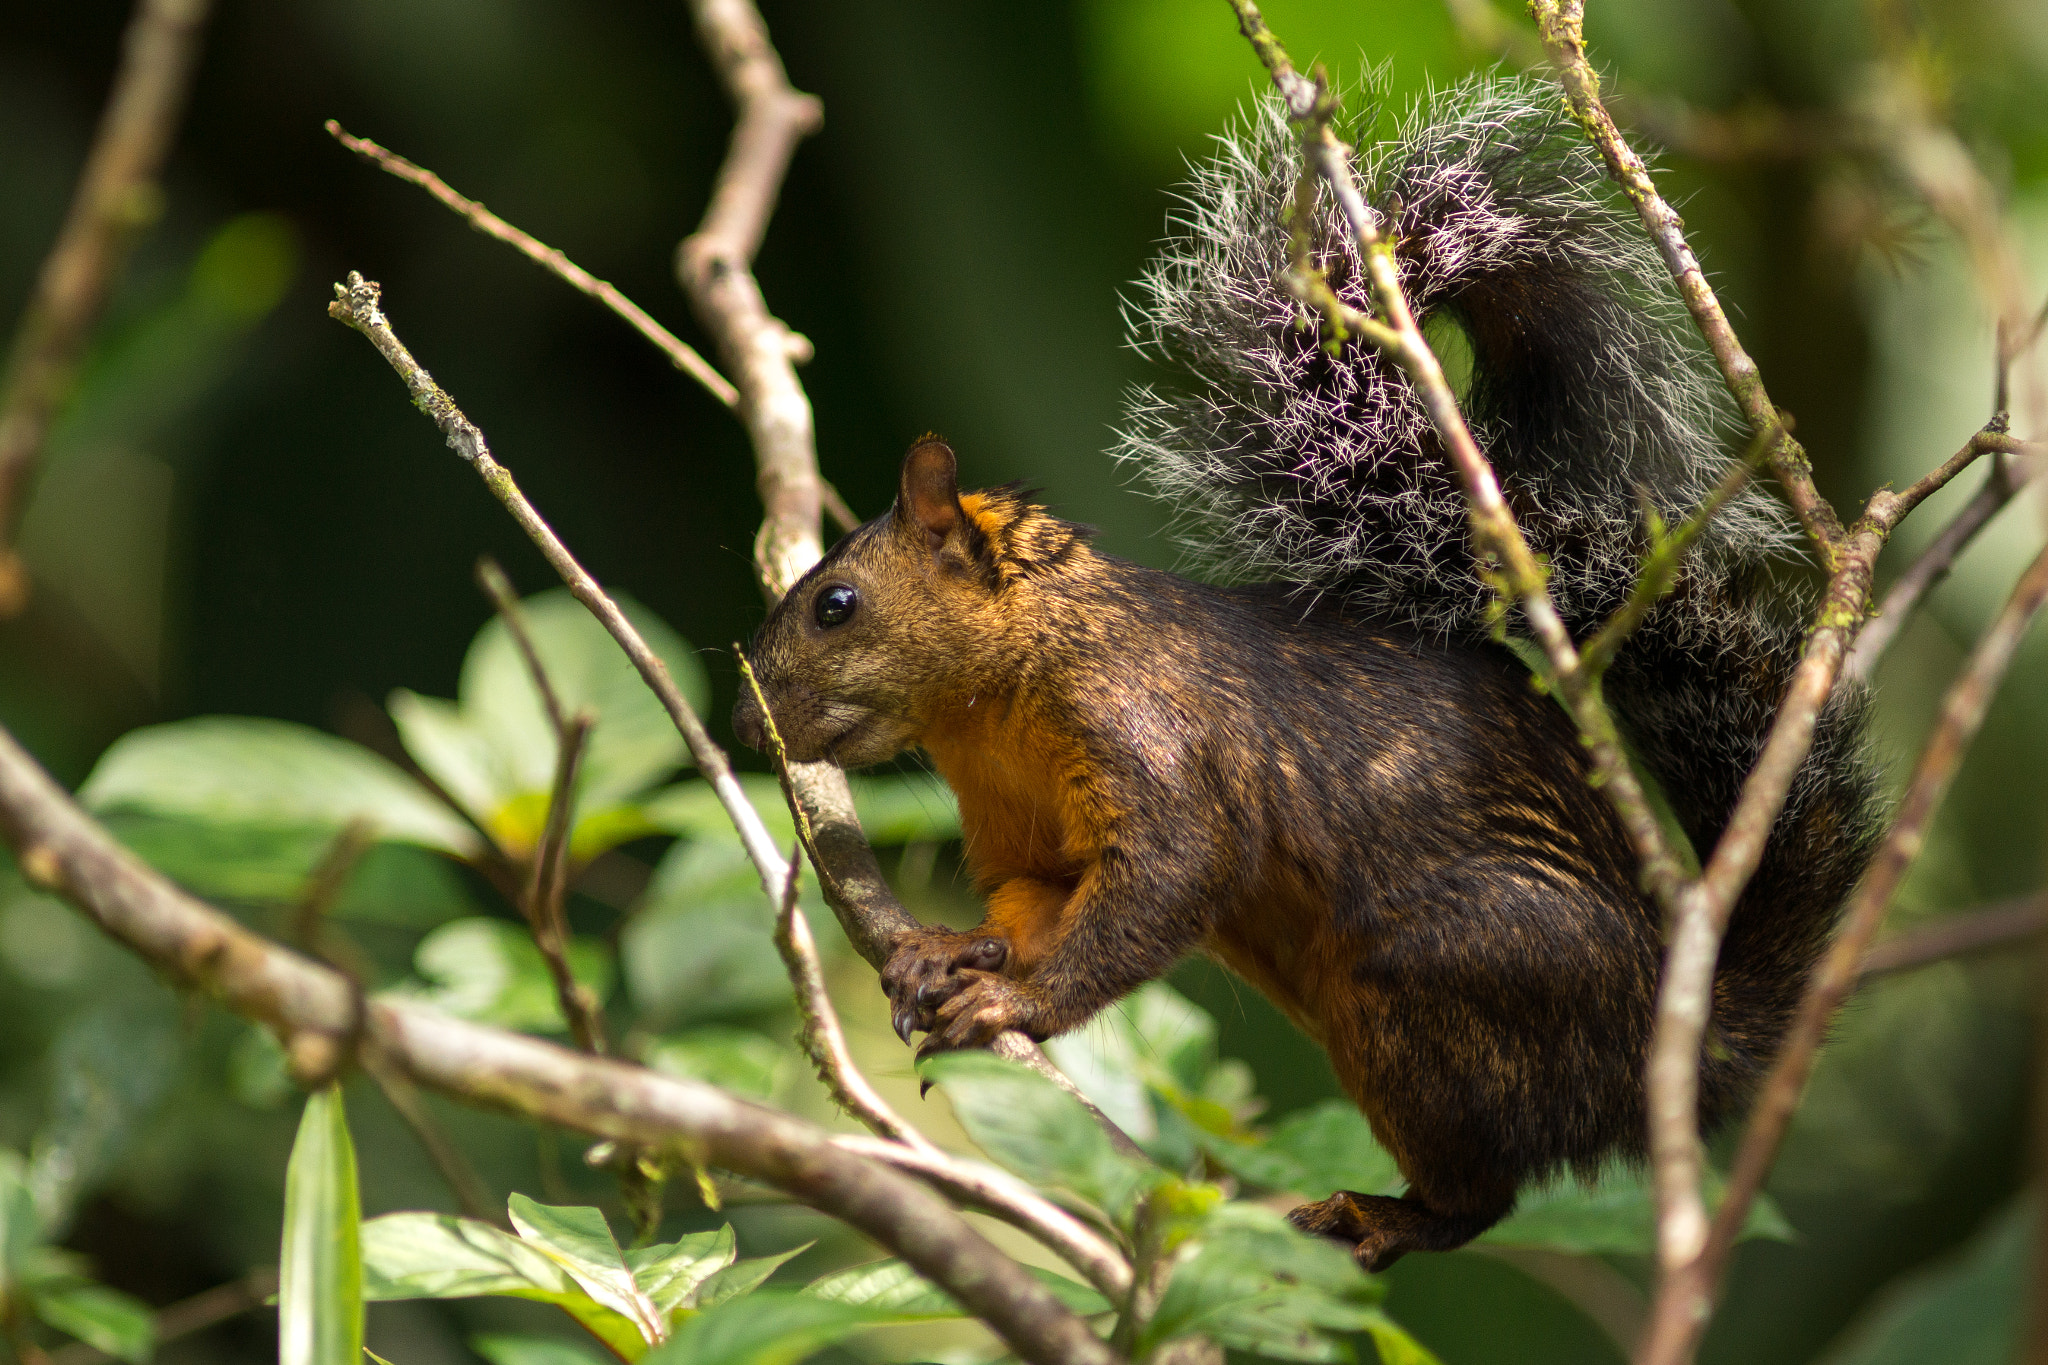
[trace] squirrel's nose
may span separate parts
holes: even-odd
[[[763,749],[765,744],[765,730],[760,709],[753,697],[744,696],[735,704],[732,715],[732,727],[738,739],[748,747],[758,751]]]

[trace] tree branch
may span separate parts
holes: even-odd
[[[523,906],[532,937],[547,966],[565,1023],[579,1048],[600,1056],[608,1051],[601,1008],[586,987],[576,981],[568,959],[568,932],[564,906],[577,777],[593,723],[589,713],[581,710],[567,719],[559,736],[556,767],[542,837],[535,853]]]
[[[0,619],[13,616],[26,605],[30,585],[14,546],[31,482],[49,432],[70,390],[90,335],[137,234],[161,214],[161,190],[157,182],[183,107],[211,0],[139,0],[124,35],[122,59],[59,237],[44,261],[0,377]]]
[[[369,139],[355,137],[330,118],[323,127],[343,146],[392,175],[424,189],[436,200],[469,222],[476,231],[509,245],[580,292],[602,303],[665,355],[677,369],[692,377],[728,409],[738,404],[738,391],[706,360],[608,282],[593,277],[558,250],[548,246],[452,189],[436,175]]]
[[[2012,946],[2048,930],[2048,894],[2037,894],[1973,911],[1949,915],[1869,948],[1858,967],[1858,987],[1880,977],[1908,971],[1945,959]]]
[[[886,1166],[842,1148],[816,1127],[704,1085],[448,1017],[406,1001],[371,1001],[364,1025],[363,1046],[411,1080],[463,1100],[655,1150],[677,1151],[779,1188],[889,1247],[984,1321],[1021,1357],[1038,1365],[1114,1365],[1111,1351],[1022,1267],[988,1243],[935,1194]],[[0,730],[0,831],[30,883],[72,901],[106,932],[176,980],[289,1037],[309,1033],[334,1044],[347,1037],[354,1017],[349,984],[341,975],[267,942],[186,894],[122,849],[91,821],[5,732]]]

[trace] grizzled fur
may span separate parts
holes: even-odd
[[[1317,350],[1271,282],[1286,253],[1277,218],[1296,175],[1271,106],[1198,177],[1189,222],[1141,290],[1141,339],[1183,374],[1175,394],[1139,393],[1121,449],[1188,515],[1212,568],[1265,586],[1213,587],[1111,558],[1012,489],[960,494],[951,449],[928,437],[906,457],[896,508],[845,538],[772,612],[750,652],[792,757],[860,765],[921,745],[959,797],[967,857],[988,904],[981,927],[907,934],[882,973],[900,1031],[929,1030],[928,1048],[975,1046],[1012,1027],[1042,1038],[1066,1030],[1198,948],[1232,965],[1318,1040],[1410,1183],[1403,1198],[1341,1192],[1295,1213],[1302,1226],[1353,1241],[1364,1264],[1462,1244],[1507,1213],[1525,1182],[1644,1145],[1643,1072],[1661,956],[1661,929],[1614,811],[1588,784],[1585,752],[1567,718],[1488,631],[1488,591],[1469,559],[1464,511],[1418,402],[1397,371],[1355,346],[1335,360]],[[1479,82],[1454,90],[1365,163],[1365,180],[1396,230],[1403,275],[1422,312],[1455,319],[1475,355],[1468,408],[1573,627],[1590,628],[1625,594],[1641,554],[1641,498],[1677,519],[1720,475],[1713,394],[1695,351],[1671,327],[1655,261],[1600,189],[1597,164],[1533,86]],[[1734,501],[1607,676],[1606,693],[1699,849],[1718,838],[1798,653],[1761,569],[1787,538],[1772,505],[1751,493]],[[1703,1127],[1732,1113],[1762,1074],[1871,838],[1871,778],[1861,753],[1859,697],[1834,702],[1725,940],[1700,1080]],[[1362,306],[1355,262],[1331,219],[1322,245],[1335,285]],[[741,737],[758,744],[763,721],[749,699],[734,714]]]

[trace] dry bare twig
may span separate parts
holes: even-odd
[[[730,408],[738,402],[738,391],[705,359],[608,282],[593,277],[556,248],[550,247],[448,186],[439,176],[369,139],[353,136],[332,118],[325,123],[325,130],[346,148],[390,174],[422,188],[435,199],[470,223],[476,231],[509,245],[580,292],[606,306],[666,356],[676,368],[697,381],[721,403]]]
[[[0,377],[0,618],[14,616],[26,605],[30,583],[14,546],[30,485],[50,430],[69,391],[91,333],[138,232],[159,217],[161,197],[158,178],[185,101],[211,0],[139,0],[123,38],[122,60],[57,242],[43,263]]]
[[[1947,959],[2014,946],[2048,930],[2048,893],[2021,898],[1972,911],[1949,915],[1870,947],[1858,966],[1857,986],[1884,976],[1905,972]]]
[[[351,271],[346,286],[338,285],[329,314],[365,335],[406,384],[416,406],[439,426],[450,447],[472,466],[579,600],[607,629],[660,700],[739,833],[767,893],[779,899],[785,872],[780,852],[735,777],[729,760],[712,738],[662,662],[594,578],[579,563],[525,498],[509,471],[492,457],[484,437],[397,338],[380,307],[381,287]]]
[[[404,1001],[373,1000],[359,1022],[352,986],[341,974],[267,942],[179,889],[121,848],[66,795],[4,731],[0,731],[0,833],[29,882],[71,902],[110,935],[174,979],[295,1040],[308,1034],[336,1051],[361,1023],[363,1048],[412,1081],[461,1099],[656,1151],[673,1152],[768,1183],[877,1240],[944,1289],[1033,1365],[1115,1365],[1110,1350],[1025,1269],[982,1238],[949,1206],[924,1186],[881,1163],[835,1145],[830,1135],[809,1124],[702,1084],[453,1018]]]
[[[1773,1069],[1757,1101],[1729,1176],[1723,1207],[1714,1224],[1705,1259],[1716,1269],[1739,1234],[1741,1213],[1761,1189],[1811,1070],[1829,1019],[1859,980],[1863,957],[1898,886],[1923,845],[1931,821],[2031,621],[2048,600],[2048,549],[2043,549],[2023,573],[1999,616],[1979,641],[1959,678],[1950,686],[1934,731],[1920,754],[1892,827],[1845,911],[1838,935],[1811,981]]]

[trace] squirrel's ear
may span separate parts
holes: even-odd
[[[966,514],[959,501],[956,457],[950,447],[936,436],[925,436],[910,449],[902,465],[895,517],[905,528],[922,534],[929,549],[937,551],[966,524]]]

